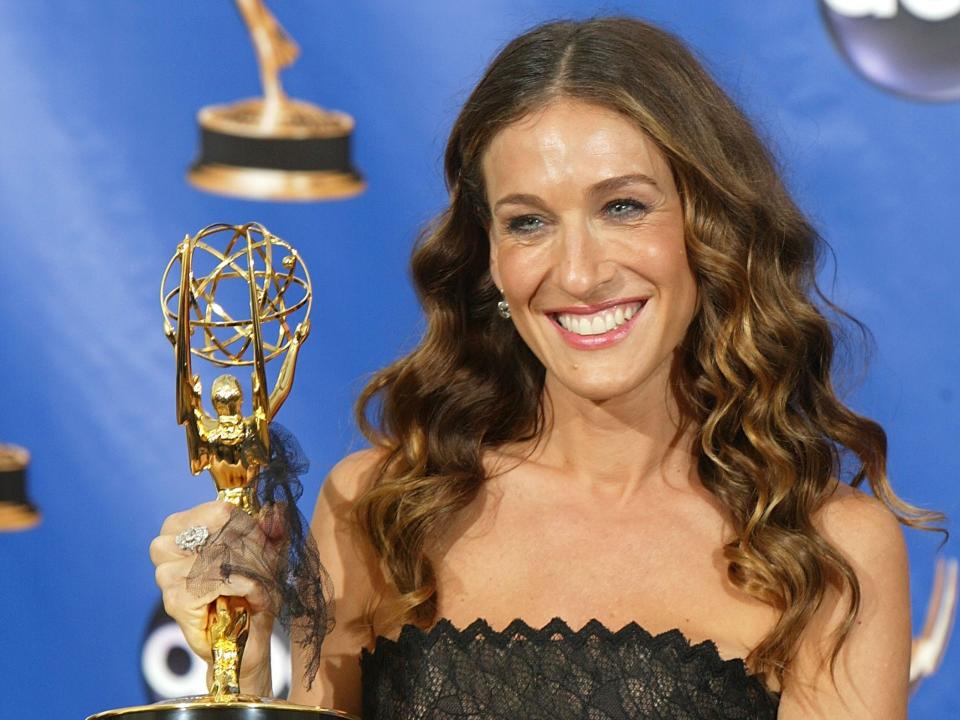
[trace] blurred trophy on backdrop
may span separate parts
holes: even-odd
[[[29,451],[21,446],[8,444],[0,444],[0,532],[25,530],[33,527],[40,522],[40,514],[29,498],[27,490],[27,471],[30,459]]]
[[[236,0],[241,15],[251,35],[260,72],[263,96],[224,105],[206,106],[198,112],[201,151],[188,173],[188,180],[198,188],[223,195],[268,200],[317,200],[350,197],[362,191],[366,186],[351,161],[350,142],[355,120],[345,113],[323,109],[305,101],[292,99],[285,94],[280,81],[280,71],[294,62],[300,49],[261,0]]]
[[[259,580],[270,598],[271,614],[284,619],[298,621],[312,679],[319,665],[320,642],[332,625],[328,583],[304,520],[294,506],[300,487],[297,477],[307,466],[291,434],[271,422],[290,393],[299,351],[308,334],[312,291],[309,274],[296,249],[255,222],[240,226],[214,224],[183,240],[166,268],[160,288],[165,333],[175,349],[177,421],[186,429],[189,466],[194,475],[206,470],[212,475],[219,499],[236,507],[225,527],[214,534],[205,527],[190,528],[176,537],[179,548],[197,553],[187,587],[201,597],[235,573]],[[211,651],[211,682],[209,694],[101,713],[89,719],[133,717],[143,720],[270,720],[274,718],[348,718],[346,713],[256,697],[242,692],[240,671],[252,610],[244,598],[220,596],[210,604],[207,637]],[[192,357],[202,359],[217,367],[251,367],[250,412],[245,411],[241,381],[229,373],[218,376],[210,383],[212,414],[204,408],[201,376],[193,372]],[[280,545],[244,544],[261,527],[269,540],[279,539]],[[267,363],[281,361],[274,388],[268,392]]]

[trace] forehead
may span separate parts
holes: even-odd
[[[492,201],[496,195],[518,191],[521,186],[527,189],[532,185],[591,184],[613,177],[641,173],[672,184],[672,174],[665,158],[657,146],[633,121],[617,111],[595,104],[563,98],[513,122],[495,135],[484,155],[482,165],[486,185]]]

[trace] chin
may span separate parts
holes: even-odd
[[[637,389],[635,383],[625,383],[623,377],[573,378],[567,378],[557,377],[557,384],[561,386],[567,391],[577,397],[597,403],[602,403],[628,397]]]

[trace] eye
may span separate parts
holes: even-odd
[[[541,229],[545,225],[544,221],[541,217],[534,215],[524,215],[509,219],[506,223],[506,228],[508,232],[521,235],[533,233]]]
[[[633,199],[625,198],[620,198],[607,203],[604,207],[602,211],[606,216],[616,220],[628,220],[637,219],[643,216],[650,208],[644,203]]]

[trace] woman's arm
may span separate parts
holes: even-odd
[[[320,668],[311,688],[307,690],[304,675],[306,655],[294,642],[292,650],[293,660],[292,689],[289,698],[292,702],[336,709],[359,715],[361,710],[360,656],[362,647],[371,645],[374,635],[373,630],[366,621],[367,611],[383,591],[383,582],[378,564],[365,538],[360,535],[353,516],[355,501],[369,485],[374,471],[381,457],[377,451],[365,450],[348,456],[333,469],[323,485],[312,521],[312,532],[318,546],[321,560],[333,583],[336,626],[324,641]]]
[[[900,525],[890,511],[879,501],[843,484],[815,518],[815,523],[826,539],[844,555],[859,579],[862,595],[860,613],[837,659],[834,686],[829,669],[829,651],[833,632],[842,620],[848,598],[831,587],[822,606],[806,629],[798,655],[787,671],[778,717],[782,720],[825,718],[832,720],[881,718],[895,720],[907,717],[908,684],[911,636],[908,560]]]

